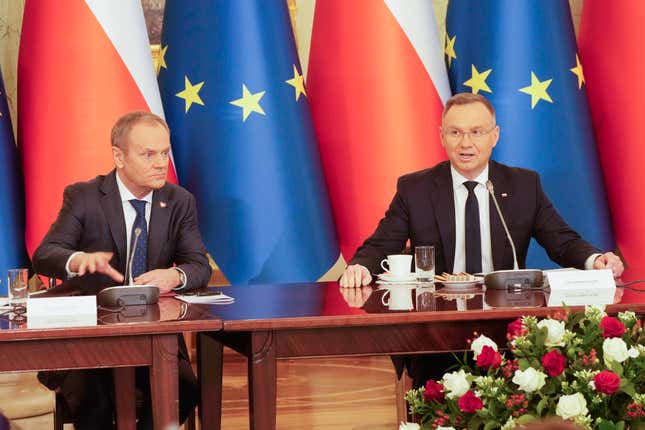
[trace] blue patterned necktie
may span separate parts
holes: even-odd
[[[133,253],[132,260],[131,273],[132,281],[141,274],[147,272],[147,226],[145,214],[146,201],[134,199],[129,201],[135,209],[137,214],[134,222],[132,228],[130,246],[131,253]],[[137,228],[140,230],[136,244],[136,248],[134,248]]]

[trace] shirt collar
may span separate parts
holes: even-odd
[[[151,191],[143,197],[139,199],[139,198],[135,197],[131,191],[127,188],[121,179],[117,170],[116,175],[116,180],[120,196],[122,202],[128,202],[133,199],[145,201],[150,204],[152,203],[152,197],[153,191]]]
[[[466,178],[457,171],[452,164],[450,166],[453,186],[453,190],[455,190],[459,187],[465,182],[469,181],[471,180]],[[488,163],[483,171],[474,179],[474,181],[485,186],[488,179],[488,174],[489,168]]]

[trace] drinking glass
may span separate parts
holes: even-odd
[[[7,277],[8,285],[8,293],[9,303],[11,306],[14,313],[20,316],[26,311],[26,306],[28,283],[28,269],[19,268],[17,269],[9,269]]]
[[[434,246],[417,246],[415,249],[415,273],[418,282],[433,282],[434,280],[435,271]]]

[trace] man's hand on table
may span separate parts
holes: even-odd
[[[339,281],[340,287],[346,287],[351,288],[364,286],[369,285],[372,281],[372,277],[368,270],[363,266],[355,264],[347,266]]]

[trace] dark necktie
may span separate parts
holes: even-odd
[[[466,259],[466,272],[472,274],[482,272],[481,259],[481,241],[480,230],[479,207],[477,199],[473,189],[477,186],[477,182],[473,181],[466,181],[464,184],[468,191],[468,195],[465,206],[465,237]]]
[[[132,255],[132,271],[131,275],[133,280],[138,276],[147,271],[147,226],[145,214],[146,201],[134,199],[130,200],[130,202],[136,211],[136,217],[132,227],[130,247]],[[138,241],[136,239],[137,235],[136,234],[137,229],[139,229]],[[135,245],[135,239],[136,241],[136,248]]]

